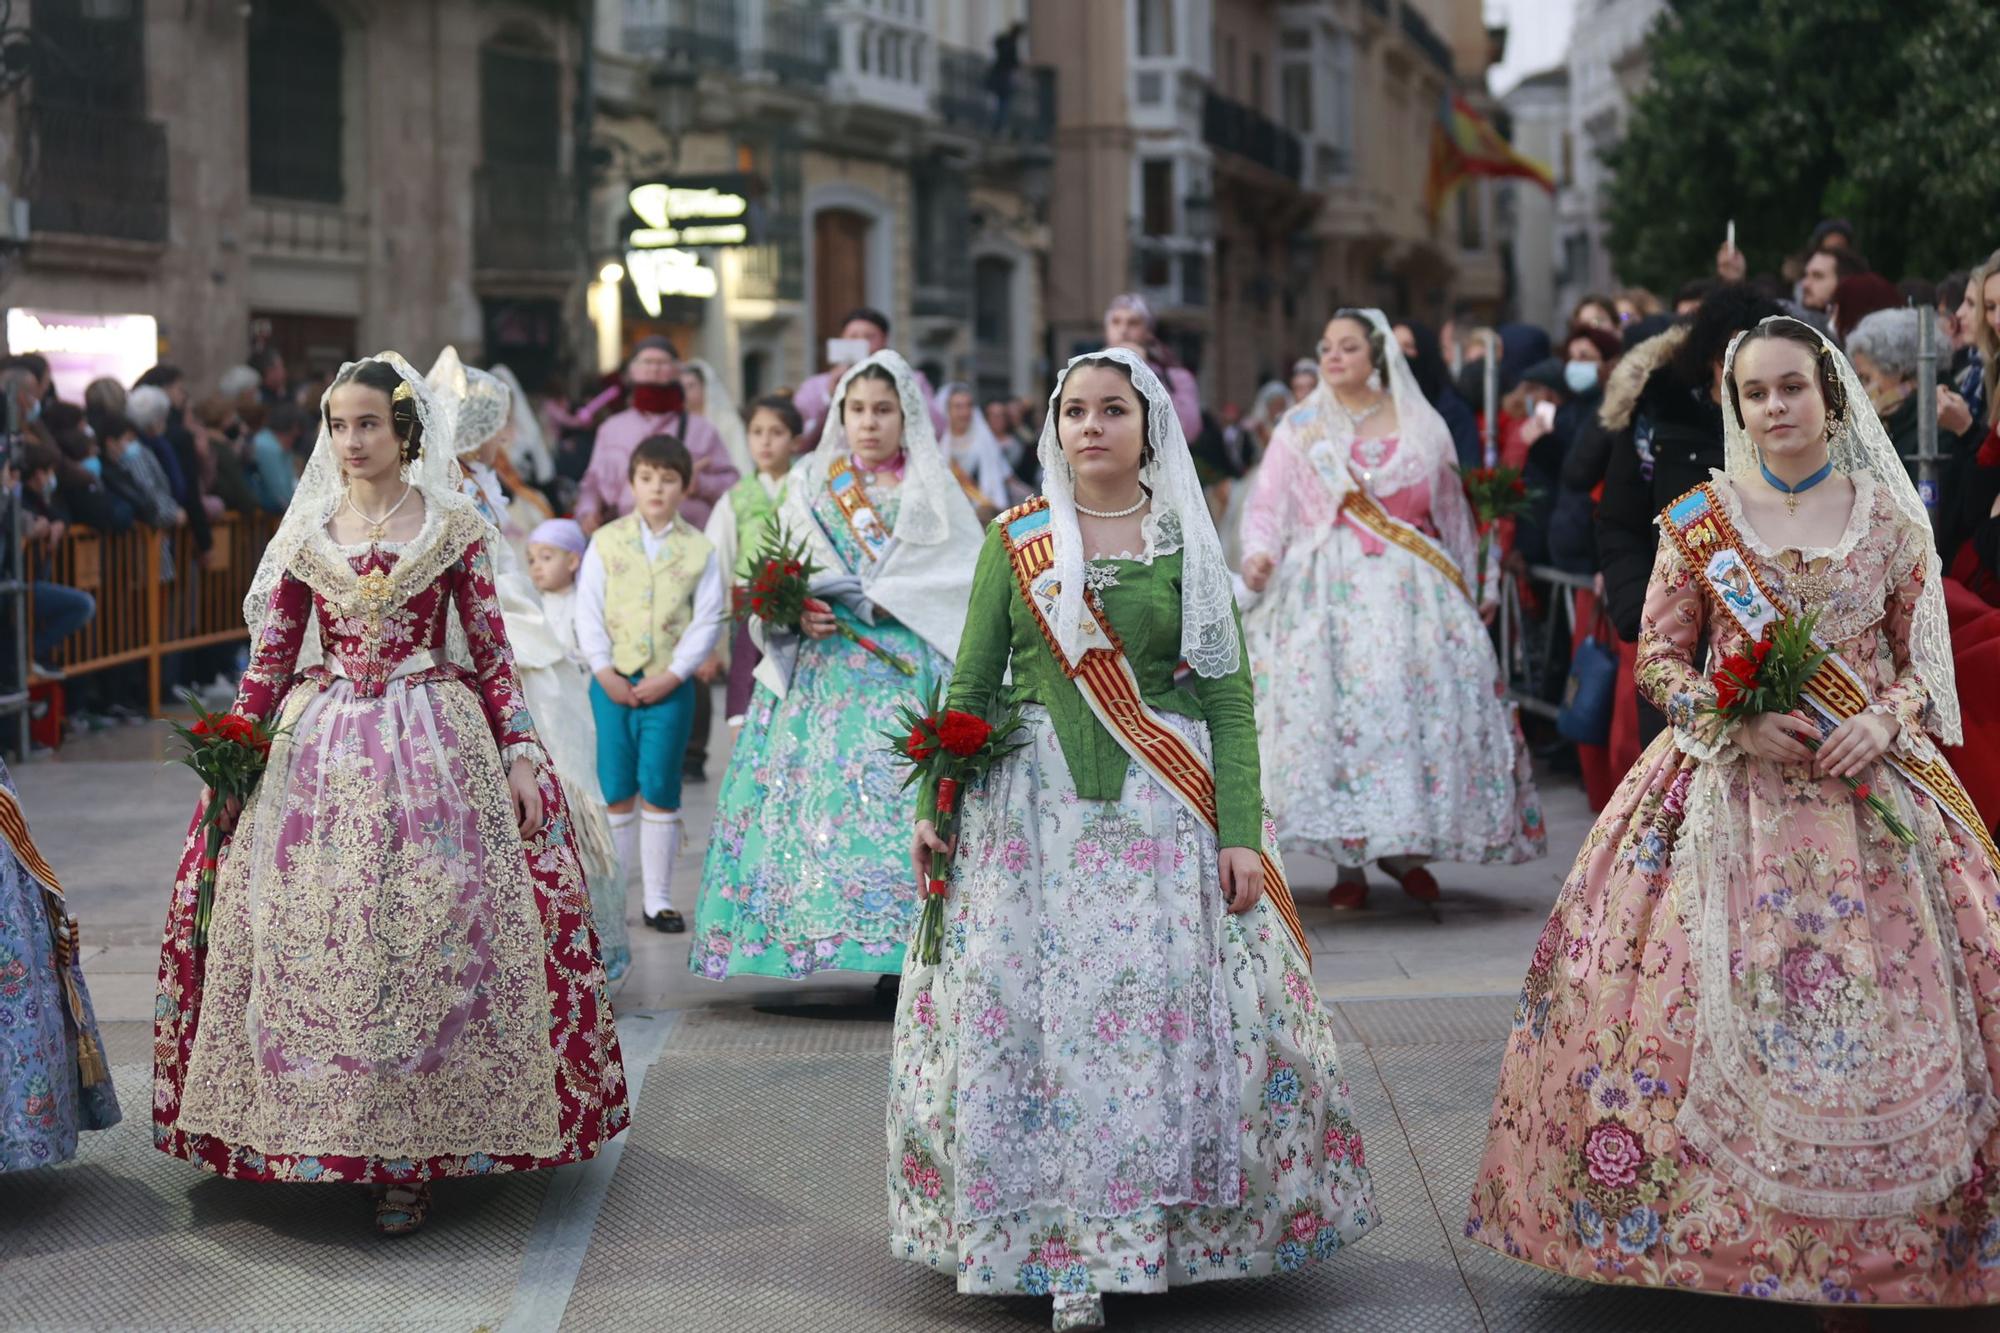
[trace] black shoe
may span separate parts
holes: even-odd
[[[656,914],[642,914],[644,924],[653,929],[666,933],[683,933],[686,929],[685,921],[679,913],[670,908]]]
[[[900,974],[884,974],[878,978],[874,989],[876,1002],[893,1006],[898,1000],[900,988]]]
[[[705,764],[697,762],[684,765],[682,775],[683,781],[699,784],[705,783],[708,779],[705,769]]]

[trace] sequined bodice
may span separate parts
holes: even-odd
[[[401,553],[391,545],[339,548],[357,579],[352,602],[339,606],[315,592],[314,607],[326,660],[363,689],[378,689],[400,671],[444,664],[451,599],[446,575],[440,575],[410,596],[398,589],[392,576]]]

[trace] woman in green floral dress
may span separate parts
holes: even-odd
[[[775,635],[758,670],[758,686],[722,784],[695,922],[691,971],[715,980],[744,973],[797,979],[828,970],[900,974],[919,893],[908,862],[908,830],[916,802],[883,738],[901,705],[950,673],[979,542],[978,520],[942,460],[913,372],[897,353],[885,349],[844,375],[821,444],[792,473],[779,519],[789,540],[805,542],[820,569],[802,637]],[[837,618],[917,669],[908,677],[835,629]]]
[[[983,712],[996,693],[1023,709],[1027,744],[967,791],[939,963],[911,966],[899,999],[888,1124],[892,1254],[954,1274],[963,1293],[1053,1295],[1056,1329],[1101,1328],[1103,1291],[1159,1292],[1175,1285],[1288,1271],[1329,1256],[1375,1223],[1375,1209],[1327,1012],[1320,1005],[1261,801],[1252,685],[1221,547],[1167,392],[1141,359],[1117,350],[1074,360],[1055,389],[1040,448],[1048,493],[999,517],[980,555],[949,707]],[[929,822],[918,823],[916,855],[942,846]]]

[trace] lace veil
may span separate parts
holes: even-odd
[[[923,398],[915,372],[898,352],[884,348],[848,369],[838,381],[819,444],[813,456],[817,478],[824,479],[829,462],[850,452],[843,425],[845,395],[856,376],[869,367],[885,368],[896,381],[903,418],[903,450],[906,462],[898,515],[893,534],[898,543],[932,546],[945,540],[951,529],[949,514],[951,506],[963,506],[970,512],[969,503],[944,462],[927,402]]]
[[[1334,316],[1358,319],[1378,334],[1387,368],[1387,384],[1397,415],[1397,452],[1373,472],[1368,485],[1378,498],[1420,483],[1428,483],[1431,519],[1442,545],[1469,580],[1476,565],[1477,537],[1473,516],[1455,468],[1457,452],[1448,428],[1419,386],[1384,313],[1378,309],[1340,309]],[[1295,424],[1303,412],[1314,424],[1308,455],[1326,446],[1339,465],[1333,475],[1346,476],[1355,429],[1340,407],[1332,388],[1322,381],[1287,419]],[[1356,481],[1338,483],[1334,499],[1339,500]],[[1329,468],[1319,467],[1320,476],[1327,477]]]
[[[1078,366],[1115,363],[1127,373],[1144,402],[1146,438],[1153,457],[1141,468],[1140,481],[1152,494],[1147,530],[1157,552],[1172,549],[1176,536],[1183,554],[1181,655],[1200,676],[1212,679],[1234,673],[1242,662],[1232,582],[1191,454],[1167,389],[1145,360],[1120,347],[1073,357],[1056,381],[1040,437],[1038,458],[1044,472],[1044,493],[1049,502],[1059,591],[1053,629],[1064,654],[1074,661],[1086,645],[1081,628],[1084,619],[1085,559],[1076,510],[1073,474],[1058,440],[1059,407],[1067,378]]]
[[[719,373],[705,360],[696,359],[684,364],[701,376],[704,388],[704,410],[700,415],[712,425],[723,442],[729,458],[742,478],[756,476],[757,470],[748,450],[746,425],[738,404]]]
[[[345,362],[322,398],[319,429],[315,446],[277,531],[265,549],[245,599],[244,616],[253,646],[261,635],[273,592],[305,544],[320,534],[343,501],[346,488],[326,424],[326,411],[331,392],[347,383],[361,362]],[[440,402],[417,371],[398,352],[384,351],[371,358],[391,365],[411,389],[423,431],[418,460],[405,466],[404,474],[425,502],[426,520],[418,541],[435,540],[444,530],[448,511],[475,507],[457,488],[457,462],[450,442],[456,440],[456,414],[451,404]],[[300,663],[310,664],[320,659],[316,621],[309,620]]]
[[[953,436],[942,437],[939,442],[948,462],[961,468],[989,501],[1002,507],[1007,506],[1006,481],[1011,472],[1006,453],[978,405],[977,396],[970,385],[962,382],[949,382],[933,394],[932,403],[938,418],[944,420],[949,430],[949,403],[954,394],[964,393],[973,397],[974,407],[966,452],[960,456]]]
[[[438,401],[456,404],[454,455],[461,456],[476,451],[505,427],[514,409],[513,395],[503,381],[488,372],[465,366],[453,346],[446,346],[425,379]]]
[[[555,473],[554,460],[537,414],[520,381],[513,371],[504,364],[495,364],[490,373],[508,388],[512,398],[515,432],[510,451],[515,466],[522,477],[532,484],[539,485],[546,483]]]
[[[1870,473],[1906,521],[1928,537],[1931,521],[1851,362],[1816,329],[1822,357],[1833,360],[1848,403],[1845,419],[1829,443],[1829,457],[1836,469],[1846,474]],[[1941,744],[1958,745],[1963,737],[1948,620],[1943,598],[1941,563],[1933,545],[1929,547],[1924,580],[1910,633],[1910,652],[1931,693],[1927,727]],[[1725,473],[1733,480],[1747,481],[1758,476],[1760,457],[1739,415],[1725,393]],[[1732,340],[1725,361],[1725,376],[1733,379],[1733,365],[1743,334]],[[1774,316],[1762,321],[1762,325],[1790,317]]]

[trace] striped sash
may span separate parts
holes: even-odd
[[[1084,598],[1093,618],[1084,626],[1086,634],[1103,641],[1072,661],[1063,654],[1049,623],[1059,589],[1053,571],[1054,546],[1046,499],[1038,496],[1002,516],[1003,530],[1021,596],[1039,624],[1051,652],[1079,689],[1091,711],[1132,758],[1214,833],[1219,831],[1215,777],[1212,767],[1188,741],[1143,700],[1138,680],[1120,642],[1094,595]],[[1309,964],[1310,950],[1280,860],[1268,846],[1260,848],[1267,896]]]
[[[849,458],[841,454],[829,463],[826,483],[829,494],[845,520],[853,537],[873,561],[879,562],[888,550],[892,536],[869,500],[864,487]]]
[[[1661,526],[1691,570],[1700,575],[1713,601],[1753,640],[1782,615],[1777,599],[1759,576],[1754,564],[1741,553],[1741,537],[1711,483],[1704,483],[1673,502],[1663,514]],[[1923,793],[1980,845],[1991,864],[2000,869],[2000,849],[1949,764],[1937,755],[1922,761],[1890,754],[1882,758]],[[1858,674],[1837,654],[1815,639],[1828,656],[1804,688],[1804,697],[1830,728],[1866,710],[1871,700]]]

